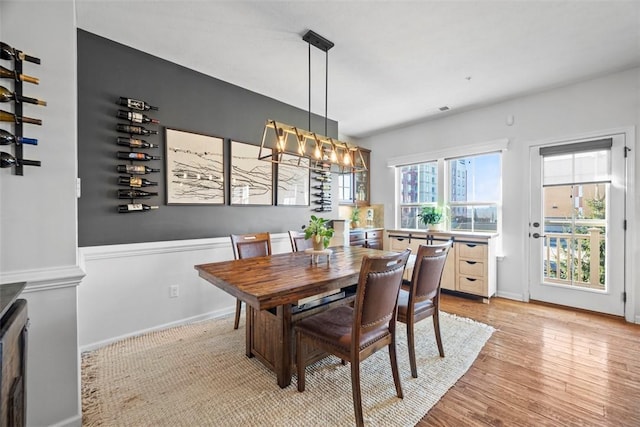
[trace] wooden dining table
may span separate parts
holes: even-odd
[[[245,332],[247,357],[255,357],[276,374],[278,385],[283,388],[290,384],[295,361],[295,344],[293,328],[298,321],[313,314],[353,302],[363,256],[378,256],[392,253],[384,251],[359,247],[333,247],[328,262],[313,263],[310,254],[302,252],[285,253],[268,256],[195,265],[200,277],[247,304]],[[311,351],[307,362],[312,363],[326,355]],[[326,295],[314,300],[313,296]],[[333,290],[336,294],[328,295]]]

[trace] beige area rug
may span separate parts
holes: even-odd
[[[295,375],[291,385],[284,389],[277,387],[275,375],[254,358],[244,356],[244,329],[232,330],[233,317],[228,317],[185,325],[124,340],[82,355],[82,390],[83,426],[352,426],[354,422],[349,364],[344,367],[336,357],[329,357],[307,368],[306,391],[298,393]],[[491,326],[441,312],[441,328],[446,358],[438,357],[431,319],[417,323],[417,335],[420,343],[417,349],[419,379],[411,378],[407,349],[405,324],[400,324],[397,348],[404,399],[396,398],[388,352],[382,349],[360,365],[365,424],[373,426],[414,426],[463,374],[467,371],[494,330]]]

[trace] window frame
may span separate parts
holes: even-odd
[[[459,230],[463,232],[491,232],[500,233],[502,225],[502,201],[503,195],[502,184],[504,153],[507,143],[504,143],[504,147],[480,152],[458,153],[454,156],[447,156],[443,155],[429,160],[422,154],[423,161],[400,164],[395,164],[396,196],[394,201],[395,207],[395,215],[394,222],[396,229],[402,225],[402,209],[409,207],[432,206],[443,206],[449,212],[456,207],[464,207],[472,209],[472,212],[479,207],[496,207],[496,230],[476,230],[474,221],[475,215],[471,214],[471,229]],[[495,201],[451,201],[450,184],[451,180],[449,162],[457,159],[475,157],[499,153],[500,167],[500,175],[499,184],[500,188],[499,199]],[[437,162],[437,178],[438,182],[436,202],[412,203],[403,203],[401,188],[401,169],[406,166],[426,164]],[[445,229],[451,232],[451,217],[447,214]],[[416,228],[402,228],[412,230],[422,230],[416,218]]]

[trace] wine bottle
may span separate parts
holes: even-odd
[[[0,58],[8,60],[13,59],[18,59],[22,61],[26,61],[38,64],[42,63],[39,58],[28,55],[23,52],[13,48],[4,42],[0,42]]]
[[[314,185],[312,188],[320,190],[327,191],[331,190],[331,189],[330,185],[326,184],[322,184],[324,185]]]
[[[22,74],[15,71],[10,70],[4,67],[0,66],[0,78],[9,78],[14,79],[17,81],[22,81],[31,83],[35,84],[39,84],[39,79],[37,78]]]
[[[129,199],[148,198],[154,196],[158,196],[158,192],[149,192],[141,190],[129,189],[119,189],[118,192],[118,199]]]
[[[152,123],[156,124],[160,122],[156,119],[153,119],[141,113],[122,110],[118,110],[117,115],[118,118],[128,120],[134,123]]]
[[[126,177],[120,176],[118,179],[118,184],[133,187],[140,187],[155,186],[159,183],[150,181],[144,178],[137,176],[130,176]]]
[[[46,106],[47,102],[34,98],[22,96],[10,91],[6,88],[0,85],[0,102],[7,102],[11,101],[24,102],[39,105]]]
[[[135,174],[135,175],[146,174],[156,172],[160,172],[160,169],[155,169],[147,166],[141,165],[117,165],[117,171],[122,173]]]
[[[121,159],[136,160],[142,160],[146,161],[153,160],[160,160],[162,157],[149,155],[145,153],[139,152],[129,152],[117,151],[117,158]]]
[[[21,160],[16,159],[13,155],[5,152],[0,152],[0,168],[6,168],[10,167],[23,165],[36,166],[42,166],[40,161],[21,159]]]
[[[0,111],[0,121],[19,123],[27,123],[39,125],[42,125],[42,120],[23,116],[17,116],[11,113],[1,110]]]
[[[119,205],[118,208],[118,212],[120,213],[139,212],[146,211],[154,209],[158,209],[158,206],[150,206],[150,205],[134,203],[134,204]]]
[[[143,111],[154,110],[158,111],[158,108],[150,105],[144,101],[128,98],[120,97],[117,104],[130,108]]]
[[[330,197],[330,194],[325,192],[319,192],[311,194],[316,197],[324,198],[326,197]]]
[[[117,144],[123,146],[134,148],[157,148],[160,147],[156,144],[148,143],[147,141],[140,139],[131,138],[117,137]]]
[[[331,177],[321,176],[314,176],[313,178],[314,180],[329,183],[331,183]]]
[[[316,204],[327,205],[331,205],[332,203],[330,199],[321,199],[317,200],[314,200],[313,203]]]
[[[328,212],[332,211],[332,210],[330,206],[321,206],[323,207],[314,208],[313,211],[318,212]]]
[[[21,144],[37,145],[38,141],[37,139],[22,137],[17,137],[4,129],[0,129],[0,145]]]
[[[117,130],[124,133],[145,135],[145,136],[158,134],[158,131],[153,130],[149,130],[143,127],[124,124],[117,124]]]

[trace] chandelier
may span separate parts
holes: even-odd
[[[302,38],[308,43],[309,59],[309,108],[308,113],[309,121],[307,130],[272,120],[267,120],[264,130],[258,158],[272,163],[293,165],[319,171],[328,171],[336,173],[346,173],[366,171],[368,167],[365,163],[360,147],[311,131],[311,45],[325,52],[326,56],[325,91],[325,128],[323,132],[327,133],[328,50],[335,46],[332,42],[310,30]]]

